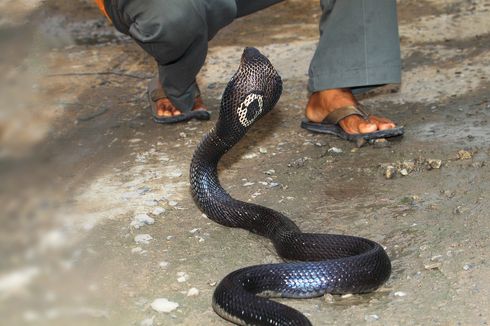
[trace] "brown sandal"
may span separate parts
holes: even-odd
[[[196,96],[195,102],[192,110],[188,112],[183,112],[180,114],[175,116],[163,117],[158,115],[157,102],[159,100],[167,97],[158,79],[159,78],[154,77],[150,82],[148,88],[148,97],[150,104],[150,108],[153,120],[157,123],[164,124],[168,124],[188,121],[192,119],[203,120],[210,120],[210,112],[205,110],[199,90]]]

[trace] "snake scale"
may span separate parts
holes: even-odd
[[[375,290],[389,278],[391,271],[391,263],[384,249],[378,244],[370,240],[352,236],[328,234],[303,233],[289,218],[273,209],[233,199],[221,186],[218,178],[217,165],[221,157],[242,138],[254,122],[271,110],[277,102],[282,92],[282,80],[267,58],[254,48],[246,48],[243,53],[239,68],[228,84],[222,97],[219,116],[213,129],[204,136],[194,153],[190,169],[190,178],[192,195],[199,208],[212,220],[224,226],[242,228],[270,239],[278,253],[287,263],[260,265],[243,268],[229,274],[217,285],[213,297],[213,308],[218,315],[236,324],[243,325],[311,325],[310,321],[297,310],[269,299],[269,297],[310,298],[326,294],[366,293]]]

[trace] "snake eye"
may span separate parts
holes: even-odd
[[[245,99],[239,106],[237,110],[238,117],[239,121],[242,126],[247,127],[251,125],[255,120],[263,111],[263,96],[260,94],[250,93]]]

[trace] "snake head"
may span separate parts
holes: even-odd
[[[268,59],[255,48],[246,48],[242,55],[240,65],[237,71],[228,84],[222,97],[220,114],[218,125],[229,133],[233,133],[239,135],[245,133],[251,125],[261,117],[272,109],[278,101],[282,91],[282,83],[281,78]]]

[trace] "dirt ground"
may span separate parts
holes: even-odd
[[[385,286],[373,294],[300,300],[281,300],[305,313],[315,325],[487,325],[490,321],[490,215],[489,130],[490,108],[490,0],[406,0],[398,2],[403,61],[403,81],[400,87],[387,88],[365,96],[362,101],[377,113],[390,117],[406,128],[404,138],[360,147],[333,137],[308,133],[299,127],[306,101],[307,68],[317,41],[318,1],[291,0],[235,22],[219,33],[211,43],[208,59],[199,77],[204,99],[212,111],[212,121],[163,126],[151,122],[146,97],[146,85],[155,71],[154,61],[126,37],[114,31],[90,0],[59,1],[0,0],[0,200],[0,316],[4,325],[227,325],[211,309],[211,298],[216,282],[231,271],[249,265],[279,261],[270,243],[245,231],[222,227],[208,220],[193,203],[188,185],[188,165],[195,146],[217,117],[221,93],[237,66],[243,46],[256,46],[269,57],[284,79],[284,92],[278,105],[222,160],[220,177],[225,188],[235,197],[274,208],[290,216],[305,231],[341,233],[367,237],[385,245],[393,263],[393,274]],[[176,304],[170,312],[157,312],[152,305],[159,298]]]

